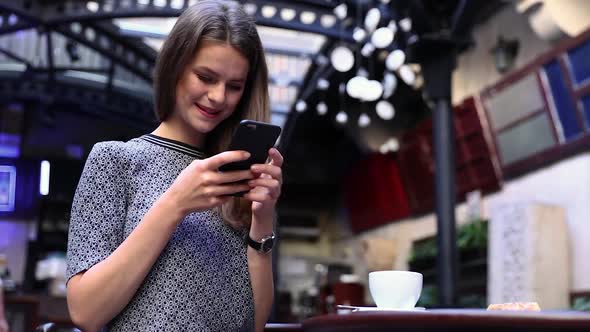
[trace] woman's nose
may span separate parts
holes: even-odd
[[[210,87],[208,93],[208,97],[210,101],[215,103],[218,104],[222,104],[225,100],[225,86],[223,83],[219,83],[212,86]]]

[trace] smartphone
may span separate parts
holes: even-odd
[[[228,171],[245,170],[249,169],[254,164],[261,164],[265,163],[268,157],[268,150],[274,146],[281,132],[281,127],[267,123],[250,120],[242,120],[237,130],[234,134],[228,149],[229,151],[236,150],[241,150],[248,151],[251,155],[249,159],[223,165],[218,169],[225,172]]]

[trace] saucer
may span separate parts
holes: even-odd
[[[379,311],[395,311],[399,312],[416,311],[423,311],[427,310],[423,307],[416,307],[408,309],[392,308],[369,307],[358,306],[338,305],[337,308],[340,309],[348,309],[353,311],[354,312],[358,312]]]

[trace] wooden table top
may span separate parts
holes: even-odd
[[[482,309],[435,309],[423,311],[392,311],[354,312],[347,314],[335,314],[313,317],[303,322],[303,330],[313,332],[320,331],[324,332],[337,331],[341,332],[364,331],[472,331],[476,329],[480,331],[499,331],[503,332],[514,331],[590,331],[590,313],[567,311],[545,311],[535,312],[513,311],[489,311]]]

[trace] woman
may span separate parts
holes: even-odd
[[[259,249],[261,240],[273,237],[273,210],[280,194],[282,155],[274,148],[269,151],[270,163],[254,165],[251,170],[220,173],[218,169],[221,165],[249,158],[245,151],[224,151],[239,121],[245,118],[262,121],[269,120],[268,76],[262,45],[253,22],[236,3],[223,1],[202,0],[181,15],[162,48],[155,69],[155,105],[160,124],[152,133],[126,142],[105,142],[96,144],[88,158],[73,201],[68,247],[68,270],[67,299],[72,320],[85,331],[96,331],[105,326],[114,331],[262,331],[270,311],[273,298],[271,254]],[[241,198],[231,198],[231,194],[250,190]]]

